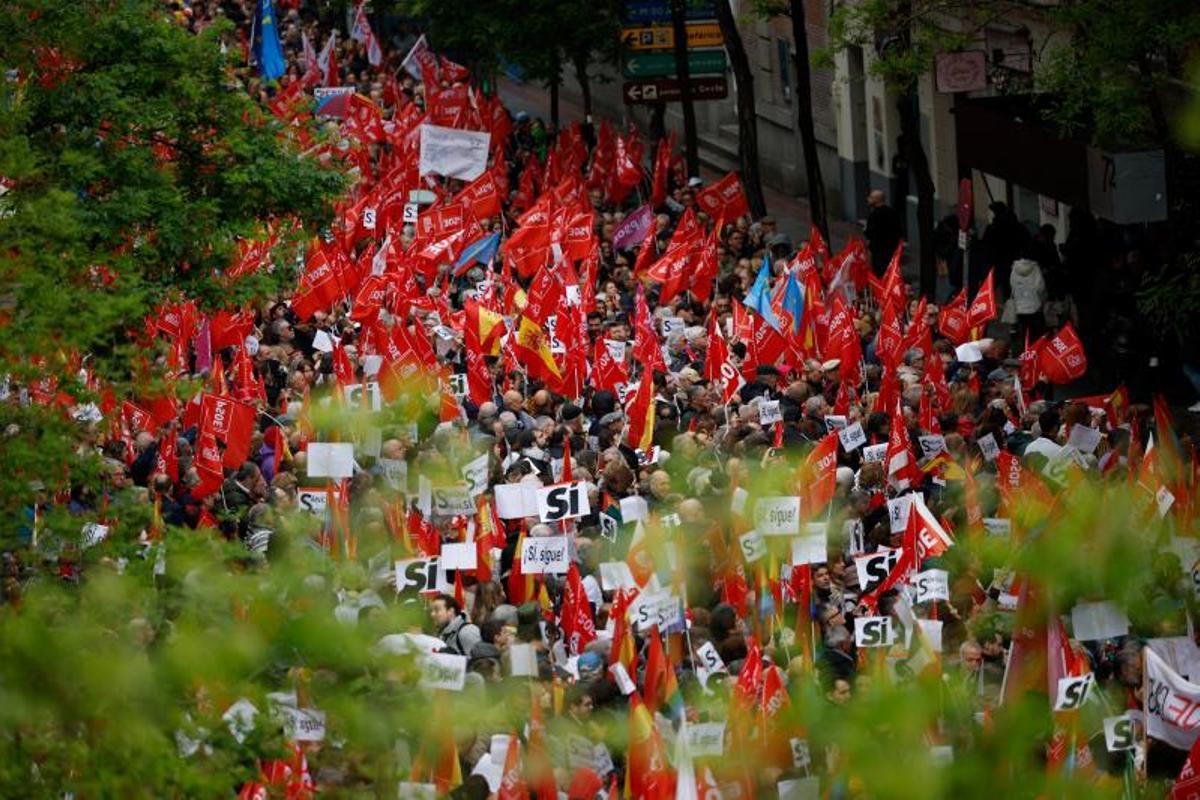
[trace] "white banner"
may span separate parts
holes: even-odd
[[[469,131],[426,124],[421,124],[420,131],[419,175],[434,174],[471,181],[480,176],[487,168],[490,139],[490,132]]]
[[[1143,652],[1145,659],[1146,694],[1144,703],[1146,732],[1148,736],[1165,742],[1181,750],[1189,751],[1200,732],[1200,686],[1183,679],[1152,648],[1145,648]]]

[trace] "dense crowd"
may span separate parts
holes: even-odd
[[[647,147],[638,130],[578,123],[556,130],[482,93],[465,69],[411,36],[378,40],[366,15],[351,8],[338,33],[305,1],[275,2],[275,23],[287,63],[280,77],[236,69],[265,114],[311,156],[344,166],[350,186],[328,231],[315,232],[295,293],[257,306],[203,313],[185,299],[163,305],[147,333],[174,343],[163,373],[202,380],[204,391],[168,404],[130,396],[95,427],[107,464],[104,490],[54,500],[91,519],[118,495],[154,504],[163,524],[236,542],[271,559],[293,515],[311,513],[311,543],[334,560],[365,561],[364,541],[389,543],[391,562],[357,603],[339,605],[339,620],[358,625],[380,604],[427,606],[426,627],[384,636],[379,647],[421,653],[429,683],[487,697],[514,678],[542,686],[546,719],[530,719],[514,747],[507,730],[479,731],[457,741],[456,764],[413,769],[411,781],[461,796],[605,796],[621,783],[630,797],[805,796],[804,781],[845,797],[853,770],[819,731],[782,730],[782,706],[817,701],[834,712],[879,682],[941,681],[975,728],[1020,691],[1056,692],[1059,682],[1094,674],[1137,708],[1143,704],[1141,645],[1118,610],[1103,604],[1099,639],[1044,614],[1029,634],[1035,586],[1027,577],[954,555],[965,540],[1030,536],[1079,481],[1138,498],[1156,524],[1191,533],[1195,463],[1191,438],[1172,429],[1167,407],[1117,387],[1088,398],[1053,399],[1088,369],[1076,315],[1038,263],[1058,254],[1046,230],[990,265],[993,271],[947,298],[919,297],[901,276],[905,256],[897,219],[874,212],[864,236],[833,253],[817,228],[798,248],[769,217],[751,219],[735,174],[710,184],[688,175],[670,137]],[[466,179],[419,173],[423,124],[490,134],[486,169]],[[172,3],[179,22],[197,30],[229,17],[248,58],[258,18],[251,2]],[[1046,761],[1121,771],[1089,757],[1087,736],[1063,746],[1058,714]],[[17,610],[33,558],[6,553],[4,598]],[[1147,748],[1143,737],[1137,765],[1175,774],[1188,745]],[[247,241],[235,271],[265,269],[269,244]],[[545,757],[550,771],[521,770],[520,750]],[[103,546],[104,531],[88,525],[82,547]],[[615,740],[605,730],[629,718],[630,736]],[[40,509],[32,508],[26,536],[35,540]],[[749,771],[737,753],[760,748]],[[717,750],[702,735],[720,722]],[[85,580],[65,558],[62,576]],[[270,775],[243,794],[268,792]]]

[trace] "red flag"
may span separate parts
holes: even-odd
[[[971,304],[967,313],[968,328],[974,329],[984,325],[996,316],[996,304],[994,288],[994,267],[988,274]]]
[[[257,412],[254,406],[226,397],[220,397],[206,393],[202,399],[201,406],[202,430],[213,434],[215,438],[225,444],[225,450],[221,459],[224,466],[230,469],[239,469],[248,458]]]
[[[663,699],[663,689],[666,684],[666,671],[671,669],[662,646],[661,638],[657,625],[651,627],[648,637],[647,656],[644,678],[644,695],[646,706],[652,714],[661,706]]]
[[[671,142],[669,137],[664,137],[659,140],[656,150],[651,196],[651,204],[653,208],[658,208],[665,202],[668,191],[669,173],[671,149]]]
[[[805,495],[804,509],[808,518],[815,518],[823,512],[836,492],[837,455],[839,440],[837,431],[832,431],[820,440],[807,457],[804,465],[805,479],[803,483]]]
[[[653,717],[636,692],[630,696],[629,744],[626,780],[626,796],[639,800],[671,800],[675,795],[674,776],[670,768],[665,746],[653,721]]]
[[[561,608],[561,627],[567,644],[569,655],[579,655],[589,643],[597,639],[590,603],[584,591],[577,566],[573,561],[569,568],[563,591],[563,598]]]
[[[524,778],[520,755],[520,742],[514,730],[509,738],[509,742],[499,790],[497,796],[498,800],[528,800],[529,792]]]
[[[739,217],[749,214],[749,205],[736,172],[730,172],[720,180],[696,194],[696,204],[714,219],[721,218],[727,220],[734,220]]]
[[[1170,791],[1170,800],[1193,800],[1200,795],[1200,737],[1192,746],[1181,770]]]
[[[1052,384],[1066,384],[1083,376],[1087,369],[1087,361],[1083,345],[1069,321],[1059,331],[1040,347],[1038,360],[1041,371]]]
[[[954,344],[959,345],[967,341],[967,337],[969,332],[966,289],[964,288],[946,305],[939,311],[938,328],[939,332]]]
[[[885,458],[888,478],[901,489],[908,487],[911,481],[921,479],[913,457],[911,444],[904,417],[899,403],[897,400],[891,419],[889,438]]]

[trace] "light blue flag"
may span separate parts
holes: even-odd
[[[804,290],[797,281],[794,273],[789,273],[781,306],[792,316],[793,333],[798,334],[802,327],[805,299]]]
[[[770,286],[769,285],[771,269],[769,256],[764,256],[763,262],[754,282],[743,301],[745,306],[754,310],[773,328],[777,331],[781,329],[781,322],[771,308]]]
[[[495,257],[498,249],[500,238],[500,233],[496,232],[483,237],[468,245],[462,252],[455,265],[454,274],[456,278],[466,272],[472,264],[477,263],[485,265]]]

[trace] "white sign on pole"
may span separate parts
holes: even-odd
[[[431,494],[432,506],[432,515],[442,517],[465,516],[472,516],[475,512],[475,503],[468,486],[446,486],[444,487],[434,487]]]
[[[637,585],[627,562],[623,561],[603,562],[599,564],[599,568],[602,588],[605,591],[615,591],[619,589],[636,589]]]
[[[497,515],[502,519],[511,519],[538,516],[538,508],[536,492],[539,486],[526,482],[514,484],[499,484],[494,487],[494,493]]]
[[[948,572],[940,569],[931,569],[916,574],[913,578],[912,583],[916,589],[915,602],[920,603],[929,602],[938,600],[945,601],[949,600]]]
[[[724,752],[724,739],[726,723],[722,722],[710,722],[708,723],[689,723],[686,727],[687,738],[686,747],[689,754],[692,758],[710,757],[721,757]]]
[[[470,181],[478,177],[486,170],[491,136],[489,132],[468,131],[427,124],[421,124],[420,132],[419,175],[435,174]]]
[[[844,451],[849,453],[866,444],[867,438],[860,421],[839,429],[838,433],[840,442]]]
[[[855,617],[855,638],[856,646],[868,648],[879,647],[887,647],[894,643],[895,635],[891,617]]]
[[[779,401],[765,401],[761,402],[758,408],[759,414],[759,423],[764,426],[777,422],[781,422],[783,419]]]
[[[346,442],[325,443],[321,442],[309,442],[306,448],[307,458],[307,477],[325,477],[337,479],[353,477],[354,455],[354,443]]]
[[[758,531],[764,535],[797,535],[800,531],[800,496],[783,496],[781,497],[762,497],[757,500],[754,511],[755,524]]]
[[[297,505],[300,510],[318,516],[324,515],[327,506],[328,494],[326,489],[297,489]]]
[[[441,548],[440,554],[441,568],[448,570],[473,570],[477,568],[478,548],[474,542],[468,543],[444,543]]]
[[[762,536],[757,530],[751,530],[739,537],[739,543],[744,557],[747,563],[752,563],[764,557],[767,553],[767,548]]]
[[[467,657],[448,653],[439,653],[424,654],[420,658],[421,675],[420,685],[425,688],[461,691],[465,683],[465,677],[467,669]]]
[[[794,565],[826,563],[828,545],[826,532],[812,533],[793,539],[792,544],[792,564]]]
[[[536,495],[538,514],[542,522],[552,522],[585,516],[590,513],[590,507],[586,484],[582,481],[577,481],[567,484],[558,484],[538,489]]]
[[[882,462],[886,456],[887,444],[881,443],[864,447],[862,458],[864,463]]]
[[[1107,750],[1111,752],[1121,751],[1134,749],[1136,742],[1132,717],[1128,713],[1120,716],[1108,717],[1103,720],[1103,725]]]
[[[551,573],[556,574],[567,573],[570,562],[567,536],[555,536],[553,537],[528,537],[524,539],[520,557],[521,569],[524,574]]]
[[[473,498],[486,491],[488,483],[488,454],[484,453],[471,461],[463,465],[460,471],[468,486],[469,495]]]
[[[1096,678],[1092,672],[1081,676],[1069,676],[1058,680],[1057,695],[1054,707],[1054,711],[1063,711],[1076,709],[1080,707],[1087,701],[1090,690]]]

